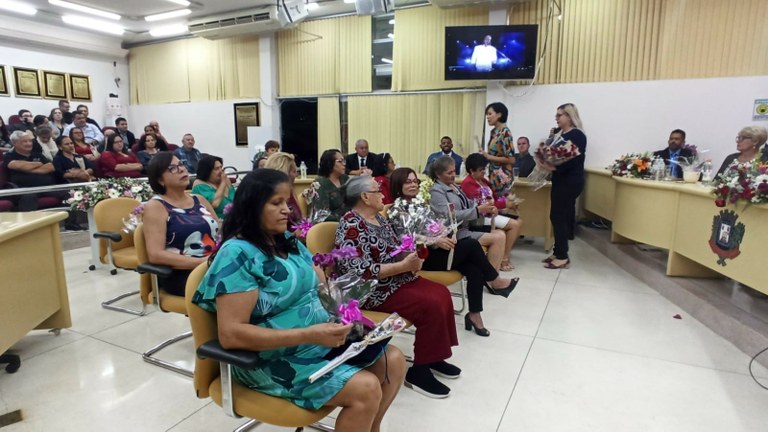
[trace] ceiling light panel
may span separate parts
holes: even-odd
[[[114,20],[120,20],[121,16],[113,13],[102,10],[73,3],[61,0],[48,0],[49,4],[60,7],[81,12],[92,15]]]
[[[187,7],[185,6],[190,6],[191,3],[189,1],[185,0],[166,0],[172,3],[178,4]]]
[[[145,17],[145,21],[152,22],[164,20],[186,16],[192,13],[190,9],[180,9],[174,11],[151,15]]]
[[[171,25],[154,28],[149,31],[150,35],[154,37],[160,37],[177,35],[187,33],[188,29],[187,25],[179,24],[174,24],[176,25]]]
[[[117,24],[110,22],[74,15],[62,15],[62,21],[68,24],[93,30],[122,36],[125,30]]]
[[[30,5],[25,3],[8,0],[0,0],[0,9],[18,13],[31,16],[37,14],[37,9]]]

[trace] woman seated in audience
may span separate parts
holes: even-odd
[[[235,367],[233,373],[236,379],[247,387],[272,396],[286,399],[303,408],[315,410],[325,406],[342,407],[334,423],[337,431],[379,431],[382,419],[402,384],[405,368],[405,358],[398,349],[385,343],[375,344],[312,383],[307,379],[346,348],[345,342],[351,326],[328,322],[329,315],[320,302],[317,293],[317,284],[325,276],[312,266],[312,258],[305,246],[287,232],[288,202],[291,191],[290,180],[286,174],[273,169],[261,169],[248,174],[241,183],[236,194],[232,209],[223,225],[222,245],[210,261],[210,267],[191,301],[206,310],[216,313],[220,343],[224,348],[254,351],[260,356],[258,369],[246,370]]]
[[[483,309],[482,292],[485,286],[491,294],[508,297],[517,284],[518,278],[511,279],[500,277],[499,273],[490,263],[478,240],[468,237],[456,241],[448,237],[440,240],[430,248],[429,254],[423,264],[422,269],[429,271],[446,271],[449,253],[454,249],[454,254],[451,269],[458,271],[467,278],[467,292],[469,307],[469,312],[464,317],[465,329],[469,331],[473,329],[479,336],[489,336],[490,332],[485,328],[481,315]],[[415,171],[410,168],[398,168],[392,174],[390,181],[392,197],[401,199],[398,203],[404,207],[410,205],[419,192],[420,181]]]
[[[718,175],[724,173],[731,165],[740,164],[750,164],[758,157],[763,162],[768,163],[768,153],[764,151],[761,153],[759,149],[766,141],[768,137],[768,131],[763,126],[748,126],[741,129],[736,138],[736,147],[739,152],[728,155],[718,171]]]
[[[261,168],[265,168],[268,158],[265,154],[261,154],[263,155],[259,156],[253,161],[252,170],[260,169]]]
[[[184,296],[186,278],[193,269],[205,261],[213,252],[219,228],[219,222],[209,202],[204,198],[197,195],[187,195],[186,190],[189,183],[189,175],[183,163],[170,152],[162,152],[153,158],[148,167],[149,183],[156,195],[145,205],[142,219],[148,257],[151,263],[170,266],[174,269],[170,277],[159,280],[160,287],[171,294]]]
[[[139,139],[138,147],[142,149],[138,151],[136,156],[143,167],[144,174],[150,161],[159,151],[168,151],[167,147],[164,142],[160,143],[154,134],[145,134]]]
[[[486,215],[493,217],[499,213],[493,203],[487,203],[477,204],[466,196],[459,186],[455,186],[455,163],[450,156],[441,156],[433,161],[430,167],[430,177],[435,181],[430,191],[430,205],[435,213],[442,217],[449,218],[449,203],[454,205],[456,223],[460,223],[457,233],[457,239],[473,238],[479,241],[481,245],[487,248],[487,255],[489,261],[498,272],[504,257],[504,247],[506,238],[502,230],[490,230],[488,226],[477,225],[470,229],[471,222],[474,222]]]
[[[169,151],[168,145],[164,138],[158,135],[155,130],[151,125],[144,126],[144,134],[140,137],[137,148],[136,152],[138,152],[145,149],[146,142],[145,141],[145,137],[149,135],[154,136],[156,142],[155,147],[161,151]]]
[[[300,222],[302,218],[307,217],[307,215],[302,214],[301,208],[298,203],[297,198],[294,192],[294,184],[295,180],[298,176],[298,169],[296,165],[294,156],[292,154],[283,152],[277,152],[270,155],[264,168],[275,169],[288,175],[291,188],[288,203],[290,212],[288,226],[290,230]]]
[[[2,116],[0,116],[0,148],[11,148],[10,134],[4,120]]]
[[[90,161],[96,163],[100,158],[100,154],[96,147],[86,142],[83,130],[78,127],[72,127],[69,132],[69,136],[72,140],[75,147],[75,152]]]
[[[342,185],[346,183],[349,177],[345,173],[345,159],[341,152],[335,149],[325,150],[321,156],[318,169],[318,176],[315,181],[319,184],[317,202],[315,205],[315,209],[324,209],[330,211],[330,216],[325,220],[330,221],[338,221],[345,211],[343,193],[340,189]]]
[[[401,242],[387,219],[380,214],[384,207],[377,182],[369,174],[352,177],[344,188],[347,205],[353,208],[341,218],[336,234],[335,247],[355,247],[359,257],[339,262],[335,270],[340,274],[354,273],[367,280],[377,279],[379,284],[363,304],[363,308],[386,312],[396,312],[413,323],[416,328],[413,365],[406,374],[405,385],[424,395],[435,398],[443,398],[449,395],[450,389],[434,377],[433,372],[450,379],[458,378],[461,372],[459,368],[444,361],[452,355],[451,347],[458,345],[451,295],[445,286],[419,277],[415,273],[422,269],[422,261],[415,252],[398,252]]]
[[[123,140],[121,136],[117,134],[112,134],[107,137],[105,150],[100,157],[99,162],[102,173],[105,177],[131,177],[136,178],[141,176],[142,165],[134,155],[126,151],[124,147]]]
[[[490,192],[491,196],[489,201],[493,203],[499,211],[512,210],[516,210],[517,206],[512,202],[506,199],[497,195],[493,190],[490,183],[484,176],[488,161],[484,155],[479,153],[475,153],[468,156],[465,162],[466,169],[468,174],[461,183],[461,187],[466,196],[476,202],[483,201],[483,193],[481,189],[485,188],[486,193]],[[509,260],[509,255],[514,244],[518,237],[522,226],[522,222],[517,216],[505,215],[499,214],[492,219],[488,217],[484,217],[484,225],[490,225],[493,220],[494,228],[502,230],[505,234],[506,239],[500,271],[510,271],[514,269]]]
[[[222,158],[216,156],[206,155],[201,158],[198,165],[197,177],[193,184],[192,193],[202,196],[210,202],[220,220],[224,218],[224,208],[234,200],[235,188],[231,184],[230,180],[223,171],[223,162]]]
[[[53,135],[53,129],[46,123],[35,128],[36,141],[42,151],[42,154],[51,162],[54,158],[59,150],[55,139]]]
[[[63,112],[58,107],[51,110],[49,117],[49,121],[52,128],[58,129],[59,135],[63,134],[64,130],[67,125],[63,119]]]
[[[381,191],[383,196],[383,201],[385,205],[393,204],[394,200],[390,192],[390,177],[395,168],[395,163],[390,153],[383,153],[375,159],[373,166],[372,174],[379,185]]]
[[[90,181],[94,179],[93,164],[82,156],[76,153],[74,143],[70,137],[61,135],[56,142],[60,150],[52,160],[58,178],[60,182],[68,182],[73,183]]]

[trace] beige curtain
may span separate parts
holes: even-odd
[[[361,138],[368,139],[372,153],[391,152],[397,164],[410,167],[419,172],[423,169],[429,154],[439,150],[439,141],[442,136],[449,136],[453,139],[455,151],[464,156],[476,150],[475,140],[482,140],[483,105],[485,100],[485,92],[470,92],[466,93],[445,93],[369,96],[352,96],[348,97],[349,137],[351,143]]]
[[[323,151],[330,149],[341,149],[341,132],[340,115],[339,96],[333,96],[331,97],[318,97],[318,160]]]
[[[339,18],[309,21],[301,23],[295,28],[277,33],[279,88],[279,96],[308,96],[345,93],[370,92],[372,71],[371,56],[371,17],[350,16]]]
[[[760,18],[768,16],[768,2],[761,0],[743,0],[733,2],[710,0],[561,0],[562,11],[555,9],[549,20],[549,0],[535,0],[525,3],[515,3],[510,7],[509,24],[539,24],[539,53],[541,54],[548,33],[546,57],[539,71],[537,84],[619,81],[761,75],[768,73],[768,28]],[[556,19],[561,12],[563,19]]]
[[[259,55],[259,44],[257,35],[212,41],[201,38],[193,38],[135,48],[130,51],[131,97],[131,104],[153,104],[258,98],[260,94]]]
[[[445,47],[445,26],[487,25],[488,21],[488,8],[483,6],[443,9],[433,6],[422,7],[399,10],[395,11],[395,37],[393,51],[392,91],[403,91],[478,87],[485,84],[481,81],[444,81]]]

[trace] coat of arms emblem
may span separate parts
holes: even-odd
[[[737,224],[738,216],[733,210],[723,210],[713,218],[712,232],[709,244],[712,250],[719,258],[717,263],[722,266],[726,266],[726,259],[733,259],[740,255],[740,250],[739,248],[745,233],[745,227],[743,223],[739,222]]]

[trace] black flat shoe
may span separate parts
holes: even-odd
[[[491,287],[486,282],[486,287],[489,293],[493,295],[499,295],[507,298],[515,288],[519,281],[519,277],[511,278],[510,284],[505,288],[501,288],[495,289]]]
[[[449,397],[450,392],[450,388],[446,386],[436,379],[427,365],[413,365],[406,373],[404,385],[409,388],[428,397],[438,399]]]
[[[464,316],[465,326],[465,330],[470,331],[474,329],[475,333],[480,336],[486,337],[490,336],[490,332],[488,329],[479,327],[473,322],[471,320],[468,313]]]

